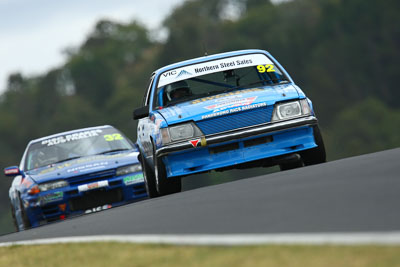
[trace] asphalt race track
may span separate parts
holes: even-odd
[[[99,235],[171,234],[251,234],[345,232],[378,232],[400,231],[400,148],[391,150],[335,161],[313,166],[251,178],[229,183],[201,188],[156,199],[151,199],[89,215],[83,216],[33,229],[0,237],[0,242],[8,242],[46,238]]]

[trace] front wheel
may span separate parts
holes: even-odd
[[[11,213],[12,219],[13,224],[16,231],[19,231],[19,229],[16,218],[15,214],[15,210],[12,204],[10,204]]]
[[[320,130],[318,126],[314,126],[313,129],[315,142],[317,145],[317,147],[301,152],[300,154],[303,161],[306,166],[311,165],[318,164],[326,162],[326,153],[324,144],[322,136]]]
[[[20,214],[22,225],[19,225],[23,227],[22,228],[17,225],[17,227],[19,231],[24,230],[26,230],[32,227],[31,226],[29,219],[27,215],[24,207],[23,206],[21,198],[19,196],[19,202]],[[16,222],[18,222],[17,218],[16,217]]]
[[[154,173],[156,178],[157,186],[157,190],[160,196],[161,195],[166,195],[181,192],[182,188],[181,183],[181,177],[179,177],[167,178],[167,174],[166,171],[165,166],[161,158],[157,158],[155,154],[155,149],[153,150],[154,168]]]
[[[159,196],[156,186],[156,179],[154,173],[151,169],[151,168],[147,163],[144,156],[141,153],[141,161],[142,167],[145,183],[146,190],[149,198],[154,198]]]

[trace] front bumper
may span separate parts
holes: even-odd
[[[316,147],[316,145],[313,134],[313,126],[317,124],[317,119],[312,116],[308,116],[291,120],[255,126],[215,135],[202,137],[195,148],[189,141],[174,144],[158,150],[156,155],[162,158],[166,167],[167,175],[169,177],[183,176],[218,169],[225,169],[261,160],[270,159]]]
[[[282,131],[300,127],[305,126],[310,126],[317,125],[318,121],[316,117],[312,116],[308,116],[295,119],[273,123],[269,123],[265,124],[248,127],[229,132],[223,133],[207,136],[200,137],[197,146],[205,146],[237,140],[242,139],[249,137],[256,137],[260,135]],[[184,151],[189,149],[193,149],[193,145],[188,141],[182,141],[165,146],[156,150],[156,156],[161,157],[175,152]]]
[[[42,192],[37,195],[25,197],[25,208],[32,227],[38,226],[50,222],[59,220],[68,217],[85,213],[90,213],[136,201],[147,197],[142,172],[119,176],[115,176],[107,179],[108,185],[104,187],[95,188],[90,190],[84,191],[78,189],[79,186],[83,186],[95,183],[97,181],[92,181],[88,184],[79,184],[58,189],[51,190],[47,192]],[[141,181],[133,181],[131,177],[142,175]],[[99,181],[104,181],[104,178],[99,178]]]

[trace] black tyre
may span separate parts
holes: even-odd
[[[18,229],[21,230],[25,230],[31,228],[31,225],[29,219],[27,215],[24,207],[23,206],[21,198],[17,199],[19,200],[19,204],[21,212],[21,217],[23,225],[23,228],[25,229]]]
[[[150,198],[154,198],[159,196],[156,186],[156,179],[154,173],[151,169],[151,168],[147,163],[143,155],[141,155],[141,160],[142,168],[144,176],[145,184],[147,193],[149,197]]]
[[[166,195],[181,192],[182,188],[181,183],[181,177],[176,177],[168,179],[167,180],[167,176],[165,166],[161,158],[157,158],[155,154],[155,149],[153,149],[154,171],[154,172],[156,179],[157,184],[157,188],[159,195]]]
[[[10,204],[11,214],[14,227],[16,231],[19,231],[19,229],[16,219],[15,214],[15,210],[12,204]]]
[[[318,146],[314,148],[301,152],[300,154],[304,163],[306,166],[311,165],[318,164],[326,162],[326,153],[324,144],[322,136],[320,130],[318,126],[314,126],[313,130],[314,134],[314,138],[316,143]]]

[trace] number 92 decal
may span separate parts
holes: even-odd
[[[271,72],[275,72],[274,66],[271,64],[267,64],[265,65],[259,65],[258,64],[257,69],[259,73]]]
[[[104,139],[107,141],[123,140],[124,139],[121,135],[121,134],[116,133],[114,134],[110,134],[104,135]]]

